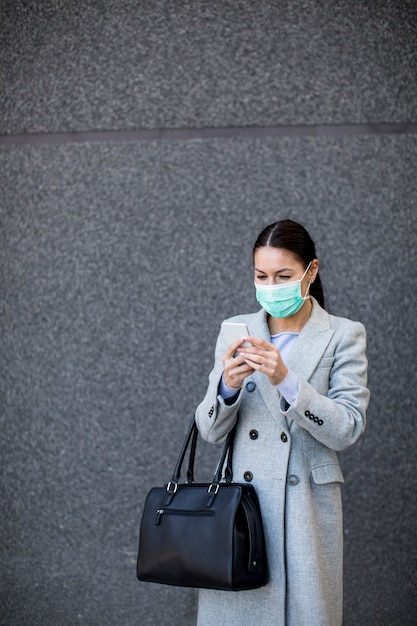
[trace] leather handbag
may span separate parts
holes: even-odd
[[[194,481],[194,462],[198,433],[194,417],[182,446],[172,478],[166,486],[152,488],[148,494],[144,506],[140,527],[139,546],[137,562],[137,576],[139,580],[178,586],[230,590],[246,590],[264,586],[267,581],[267,563],[261,514],[257,496],[253,485],[233,483],[232,461],[235,427],[229,434],[220,456],[212,483],[198,483]],[[189,447],[187,482],[180,482],[181,467]],[[221,474],[225,467],[223,481]]]

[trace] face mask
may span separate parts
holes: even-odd
[[[308,297],[308,293],[310,286],[310,282],[304,297],[301,294],[301,283],[311,265],[311,261],[301,279],[278,285],[264,285],[255,283],[256,293],[257,300],[264,310],[273,317],[280,318],[286,318],[298,312]]]

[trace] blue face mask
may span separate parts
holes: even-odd
[[[308,286],[304,298],[301,293],[301,283],[311,265],[311,261],[301,279],[278,285],[266,285],[255,283],[256,293],[257,300],[264,310],[273,317],[280,318],[286,318],[298,312],[308,297],[311,280]]]

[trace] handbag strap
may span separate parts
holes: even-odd
[[[234,444],[236,429],[237,421],[233,429],[229,433],[228,437],[229,439],[228,444],[228,448],[227,463],[225,468],[225,472],[224,474],[226,483],[231,483],[233,480],[233,470],[232,463]]]
[[[194,428],[191,441],[191,445],[189,455],[189,459],[187,473],[187,483],[194,483],[194,462],[197,442],[198,434],[198,429]]]
[[[178,484],[180,480],[182,466],[188,449],[190,446],[187,475],[187,482],[194,482],[194,465],[198,434],[198,429],[195,421],[195,417],[193,416],[181,448],[175,468],[171,479],[167,485],[167,497],[164,505],[169,505],[178,488]],[[209,497],[207,506],[211,506],[215,496],[218,491],[224,465],[227,457],[227,462],[225,470],[225,478],[226,482],[232,482],[233,475],[232,468],[232,460],[234,436],[236,427],[235,425],[228,435],[224,445],[215,471],[214,477],[208,488]]]
[[[181,470],[186,453],[191,440],[196,430],[197,430],[194,416],[189,427],[180,451],[179,455],[171,480],[167,486],[167,491],[174,493],[176,492],[178,487],[178,483],[180,479],[181,474]],[[188,473],[193,476],[194,472],[194,461],[191,454],[190,456]],[[192,448],[195,457],[196,440]]]
[[[223,468],[225,466],[224,476],[227,483],[231,483],[233,479],[233,473],[232,464],[234,441],[236,429],[236,423],[235,425],[228,434],[222,453],[220,457],[216,468],[215,475],[213,480],[216,484],[220,482]]]
[[[229,432],[221,454],[218,462],[213,480],[208,489],[209,496],[205,506],[208,508],[213,504],[216,494],[217,496],[222,475],[222,471],[227,457],[227,464],[225,470],[225,479],[227,483],[231,483],[233,478],[232,463],[233,446],[236,427],[236,425]]]

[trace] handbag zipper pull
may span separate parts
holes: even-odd
[[[161,521],[161,518],[164,512],[164,509],[160,509],[156,511],[155,525],[159,525]]]

